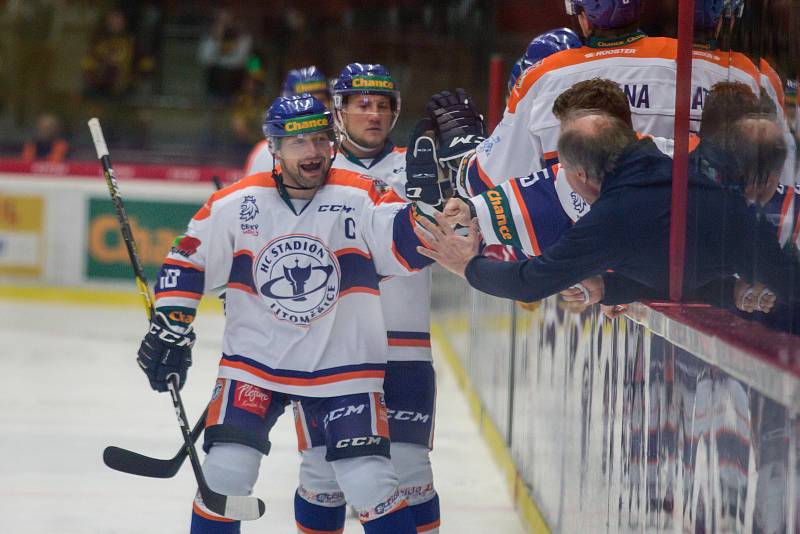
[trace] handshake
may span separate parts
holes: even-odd
[[[468,94],[462,89],[457,89],[454,94],[446,90],[432,96],[426,107],[428,116],[417,123],[410,136],[406,156],[406,195],[409,200],[423,204],[422,209],[425,215],[432,219],[431,213],[425,207],[430,207],[437,211],[442,211],[446,201],[456,189],[455,178],[463,158],[472,152],[485,137],[486,133],[482,115],[477,110]]]

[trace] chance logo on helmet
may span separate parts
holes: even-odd
[[[328,85],[327,80],[323,73],[315,66],[311,66],[290,70],[287,75],[282,87],[282,96],[290,96],[305,93],[328,92]]]

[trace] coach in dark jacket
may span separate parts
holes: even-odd
[[[671,201],[672,159],[660,152],[650,139],[638,140],[632,129],[617,119],[601,112],[583,111],[565,121],[559,141],[559,155],[571,187],[592,205],[591,210],[540,256],[517,262],[500,262],[477,255],[478,240],[473,229],[468,237],[459,237],[444,225],[427,225],[429,248],[420,251],[466,279],[476,289],[495,296],[524,301],[535,301],[556,293],[584,280],[613,270],[614,274],[605,276],[605,297],[600,301],[607,304],[668,297],[668,265]],[[774,236],[767,234],[741,196],[726,190],[700,175],[692,175],[689,182],[684,289],[684,295],[691,299],[699,289],[736,273],[746,278],[751,277],[755,265],[759,266],[759,280],[776,293],[779,299],[795,299],[796,290],[794,260],[780,251]]]

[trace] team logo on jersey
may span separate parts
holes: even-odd
[[[218,379],[216,382],[211,398],[212,401],[216,400],[219,396],[224,386],[224,379]]]
[[[493,147],[500,142],[501,139],[499,135],[492,135],[481,142],[476,149],[478,152],[482,152],[488,157],[492,151]]]
[[[251,223],[259,213],[259,209],[254,196],[249,195],[244,197],[240,206],[239,217],[241,222],[240,226],[243,233],[249,235],[258,236],[259,232],[259,225]]]
[[[276,238],[265,246],[260,252],[254,265],[254,279],[260,292],[277,319],[301,326],[307,326],[313,321],[327,314],[333,307],[338,298],[340,285],[340,268],[336,258],[320,240],[312,236],[295,234]]]

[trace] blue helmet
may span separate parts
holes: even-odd
[[[275,99],[268,109],[262,129],[266,138],[278,138],[298,135],[320,131],[327,131],[334,135],[334,126],[332,114],[320,101],[306,93],[297,95],[282,96]]]
[[[401,99],[399,85],[386,68],[382,64],[351,63],[342,70],[333,87],[333,104],[336,111],[336,119],[343,131],[341,116],[341,111],[344,106],[346,96],[357,94],[368,94],[385,95],[389,97],[393,112],[392,129],[396,123],[401,107]]]
[[[334,85],[333,92],[335,107],[341,107],[344,96],[355,94],[380,94],[389,96],[394,106],[399,112],[400,102],[400,94],[399,85],[384,66],[379,64],[351,63],[342,70]]]
[[[513,65],[508,82],[508,91],[510,92],[520,75],[528,68],[537,63],[546,57],[559,51],[582,46],[582,40],[575,32],[568,28],[558,28],[541,34],[533,39],[529,44],[524,55]]]
[[[582,11],[586,14],[592,27],[600,29],[611,29],[624,27],[635,23],[639,21],[644,0],[565,0],[567,15],[577,15]]]
[[[290,96],[305,93],[309,93],[324,92],[328,93],[329,89],[327,80],[324,74],[315,66],[311,66],[295,69],[289,71],[282,86],[282,96]]]

